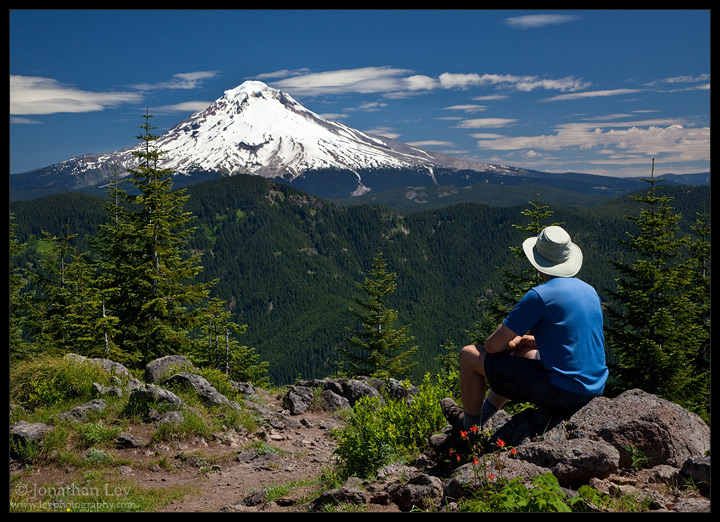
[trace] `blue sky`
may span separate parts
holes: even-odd
[[[104,153],[135,145],[142,114],[148,106],[158,135],[222,96],[225,91],[253,78],[285,91],[308,109],[362,131],[384,135],[424,148],[488,162],[554,172],[573,171],[618,176],[648,176],[653,156],[657,173],[705,172],[710,170],[710,10],[546,10],[361,10],[9,10],[10,121],[10,173],[20,173],[87,153]]]

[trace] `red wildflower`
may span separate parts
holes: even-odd
[[[462,431],[461,429],[460,434],[462,439],[466,439],[468,438],[467,433],[467,431]]]
[[[474,434],[478,433],[480,431],[477,425],[472,425],[470,429],[470,431]]]
[[[514,455],[517,453],[516,449],[514,448],[513,447],[510,451],[511,454]]]
[[[505,446],[505,442],[501,439],[498,439],[496,445],[501,448]]]

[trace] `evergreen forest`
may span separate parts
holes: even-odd
[[[359,296],[358,285],[370,274],[377,253],[382,253],[388,271],[394,273],[396,284],[386,301],[413,340],[411,379],[418,383],[426,372],[436,372],[444,346],[468,344],[481,318],[487,315],[487,304],[501,296],[508,273],[528,268],[512,251],[527,236],[528,208],[543,206],[542,192],[526,204],[498,206],[470,202],[406,213],[383,206],[367,205],[344,206],[258,176],[237,175],[204,182],[177,191],[172,218],[189,232],[177,253],[176,270],[188,275],[205,314],[216,299],[215,326],[225,331],[230,323],[235,326],[235,345],[243,344],[242,356],[264,362],[269,380],[277,385],[333,375],[338,371],[339,354],[348,347],[348,329],[357,329],[358,319],[351,311]],[[652,178],[646,190],[586,206],[548,205],[548,222],[562,224],[583,251],[585,262],[578,276],[596,288],[608,310],[608,339],[614,342],[637,342],[632,337],[610,334],[614,327],[630,327],[627,306],[639,288],[623,293],[618,281],[628,281],[638,272],[632,269],[646,253],[633,247],[639,240],[643,209],[651,208],[652,220],[664,212],[667,219],[658,227],[672,229],[672,236],[679,239],[671,255],[655,266],[671,279],[662,295],[687,295],[689,308],[709,305],[709,186],[662,186],[662,182]],[[16,326],[18,346],[34,345],[34,351],[10,353],[21,358],[37,353],[39,328],[29,329],[33,307],[50,306],[44,285],[61,263],[64,268],[83,258],[93,262],[97,251],[105,252],[105,263],[81,277],[106,277],[108,289],[124,284],[119,272],[132,270],[129,264],[108,264],[111,249],[123,241],[136,243],[111,215],[146,204],[139,195],[117,198],[117,182],[104,198],[88,194],[70,193],[11,203],[11,330]],[[684,371],[699,375],[700,397],[685,398],[695,411],[709,409],[709,310],[689,312],[687,319],[702,330],[694,335]],[[148,332],[115,332],[118,353],[127,348],[130,359],[139,365],[162,353],[163,331],[155,329],[152,347],[143,348]],[[635,377],[621,356],[608,347],[608,361],[623,367],[620,386],[651,381]],[[164,333],[209,338],[206,321]],[[193,307],[161,311],[188,318]],[[202,358],[221,357],[217,349],[202,352]],[[686,267],[682,281],[672,265]],[[193,354],[199,353],[191,344],[178,343]],[[137,314],[145,313],[145,302],[137,302]],[[676,384],[688,376],[670,376]],[[14,283],[19,301],[12,300]],[[698,292],[688,295],[689,284]],[[631,311],[637,316],[649,309]],[[173,193],[169,184],[165,197]]]

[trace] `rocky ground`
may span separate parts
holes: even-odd
[[[307,512],[334,508],[325,506],[357,504],[356,510],[367,512],[442,511],[457,511],[456,501],[472,490],[477,479],[469,463],[451,470],[443,456],[456,441],[450,427],[430,438],[428,454],[419,457],[413,466],[392,465],[379,471],[377,481],[350,479],[340,488],[323,492],[318,478],[332,467],[335,445],[330,430],[344,426],[334,408],[350,404],[362,393],[379,393],[366,382],[344,380],[301,382],[282,395],[258,389],[246,396],[245,407],[255,410],[259,428],[252,431],[231,429],[206,438],[198,436],[148,444],[163,418],[129,425],[108,451],[119,464],[102,471],[140,490],[164,489],[182,493],[156,510],[164,512]],[[690,412],[635,389],[615,399],[598,398],[566,421],[551,426],[541,411],[527,410],[510,418],[504,411],[496,416],[495,434],[517,447],[517,457],[505,461],[504,477],[526,479],[550,472],[564,484],[583,482],[609,497],[630,496],[653,512],[710,512],[709,427]],[[50,459],[53,464],[24,467],[18,459],[11,459],[11,502],[18,501],[32,484],[59,487],[69,484],[81,484],[88,469],[57,463],[62,459]],[[131,384],[130,402],[150,398],[168,400],[181,409],[187,408],[178,397],[156,386],[137,382]],[[53,428],[49,424],[20,422],[11,427],[12,437],[40,440]],[[211,402],[228,401],[203,379],[183,373],[185,382]],[[91,408],[106,408],[100,398],[58,416],[81,417]],[[629,446],[644,447],[650,466],[633,466]],[[320,404],[312,403],[312,387],[323,387]],[[153,376],[146,374],[147,382],[157,382]]]

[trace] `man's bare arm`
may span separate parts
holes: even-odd
[[[485,350],[489,353],[497,353],[508,349],[510,342],[514,340],[518,336],[509,328],[505,324],[501,324],[487,339],[485,345]]]

